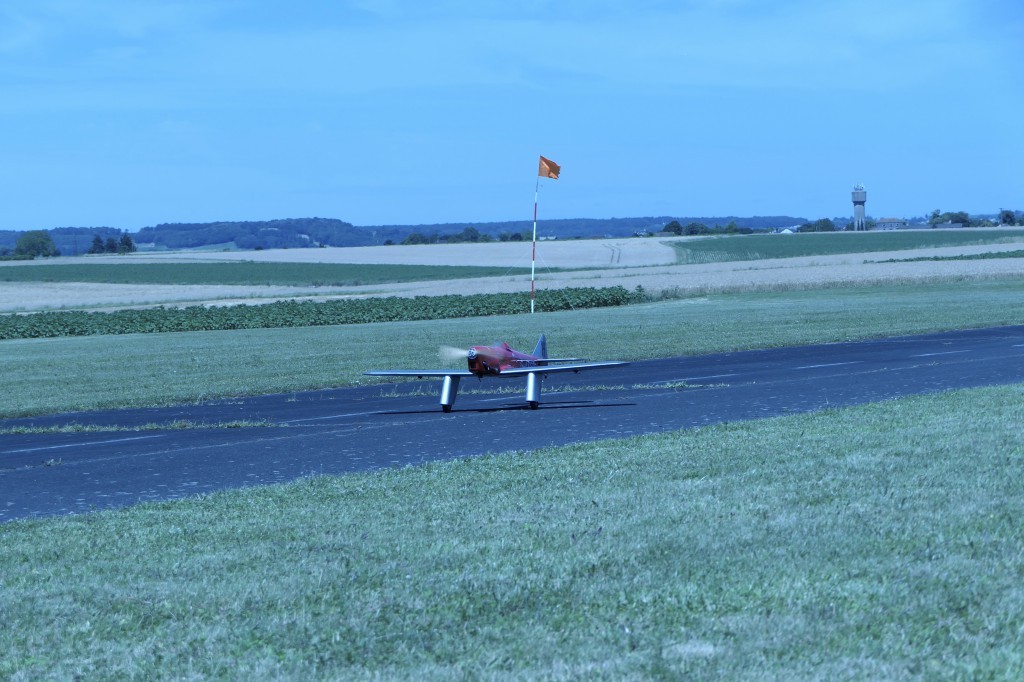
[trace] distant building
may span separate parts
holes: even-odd
[[[875,228],[877,230],[894,230],[907,228],[908,222],[905,220],[897,218],[883,218],[876,221]]]
[[[854,211],[853,228],[856,231],[862,231],[867,229],[865,216],[866,191],[863,185],[858,184],[854,186],[852,193],[852,199]]]

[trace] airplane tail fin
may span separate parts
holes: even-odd
[[[548,358],[548,352],[547,347],[546,338],[544,334],[542,334],[539,339],[535,348],[533,352],[533,356],[539,358]]]

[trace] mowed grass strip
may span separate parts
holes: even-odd
[[[15,680],[48,678],[243,679],[680,679],[1020,679],[1024,672],[1024,500],[1024,387],[1016,386],[917,397],[842,410],[335,478],[327,477],[103,513],[4,524],[0,566],[0,677]]]
[[[1017,258],[1024,258],[1024,250],[1016,250],[1014,251],[990,252],[986,253],[952,256],[933,256],[902,259],[891,259],[878,262],[887,263],[924,262],[960,261],[983,260]]]
[[[1024,231],[967,229],[959,231],[945,230],[915,230],[911,231],[808,233],[758,235],[736,235],[670,243],[677,250],[680,263],[706,263],[879,252],[972,245],[998,244],[1024,242]]]
[[[72,264],[32,264],[0,268],[0,281],[21,282],[75,282],[166,285],[241,285],[264,286],[350,286],[419,281],[429,281],[524,274],[529,274],[529,268],[490,267],[463,265],[447,265],[427,266],[415,265],[245,262],[215,263],[131,263],[117,264],[84,262]]]
[[[81,410],[133,407],[200,401],[221,397],[304,390],[375,382],[361,375],[368,369],[447,367],[437,355],[440,345],[461,347],[503,340],[518,348],[532,348],[541,333],[547,334],[551,354],[602,360],[634,360],[747,349],[842,341],[977,327],[1024,324],[1024,307],[1008,303],[1024,297],[1024,280],[991,280],[805,291],[728,294],[615,308],[462,319],[319,327],[0,341],[0,377],[9,390],[0,390],[0,418]]]

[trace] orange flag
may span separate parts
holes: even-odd
[[[560,166],[554,162],[540,155],[539,172],[539,176],[554,179],[558,179],[560,170]]]

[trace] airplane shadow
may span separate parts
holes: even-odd
[[[445,414],[452,415],[474,413],[480,414],[515,411],[537,412],[550,410],[609,408],[632,407],[637,403],[600,403],[592,401],[553,401],[541,403],[537,410],[531,410],[528,405],[516,403],[493,407],[469,407],[461,409],[455,407],[451,413],[444,413],[437,407],[431,409],[382,411],[375,414],[386,415]]]

